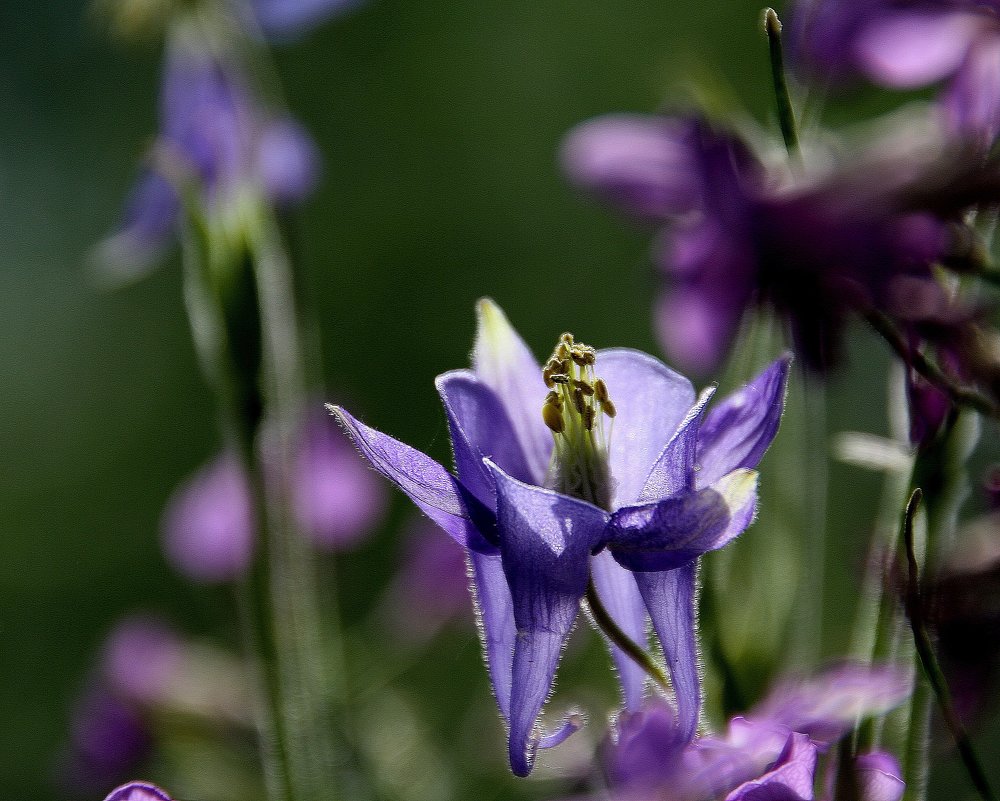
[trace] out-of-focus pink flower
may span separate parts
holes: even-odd
[[[179,572],[192,580],[207,583],[231,581],[243,576],[253,562],[256,524],[249,481],[239,458],[225,451],[180,486],[168,504],[161,525],[166,557]],[[332,419],[318,411],[306,416],[294,466],[291,503],[300,531],[317,547],[330,552],[352,548],[375,529],[386,508],[386,490],[376,476],[358,459],[352,447]]]
[[[107,638],[103,647],[101,668],[104,680],[121,696],[137,704],[148,705],[163,697],[163,689],[172,682],[184,658],[184,645],[175,631],[159,619],[144,615],[133,615],[120,622]]]
[[[435,523],[423,517],[413,519],[406,531],[402,563],[389,589],[385,603],[385,612],[398,637],[413,642],[427,642],[449,621],[460,617],[469,619],[469,586],[464,550],[450,538],[442,537]]]

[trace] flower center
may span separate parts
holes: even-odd
[[[596,352],[589,346],[575,342],[571,333],[563,333],[543,371],[543,378],[549,390],[542,407],[542,419],[552,432],[555,444],[550,469],[550,485],[560,492],[586,501],[609,510],[611,497],[611,479],[608,461],[608,446],[612,424],[605,433],[604,417],[614,420],[616,410],[603,381],[595,376]]]

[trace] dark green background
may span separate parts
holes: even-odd
[[[772,123],[766,56],[757,3],[568,0],[380,0],[275,54],[291,110],[314,132],[327,164],[321,189],[296,222],[298,251],[321,335],[323,371],[333,397],[349,400],[372,423],[446,460],[447,440],[431,377],[466,362],[473,331],[473,303],[484,294],[496,298],[538,354],[567,328],[594,345],[627,345],[655,352],[648,309],[655,284],[647,267],[648,236],[572,192],[560,175],[555,152],[565,131],[580,120],[608,111],[647,111],[696,85],[722,105],[738,102],[763,125]],[[192,632],[223,632],[232,625],[223,594],[191,588],[167,569],[157,547],[159,512],[175,484],[218,448],[211,404],[196,367],[184,316],[177,259],[149,279],[110,295],[93,288],[83,266],[87,249],[114,225],[140,156],[154,131],[159,53],[154,45],[129,47],[111,41],[81,2],[1,3],[0,9],[0,506],[0,799],[55,799],[50,780],[54,756],[64,738],[68,709],[105,631],[132,606],[162,611]],[[473,695],[489,700],[476,647],[468,633],[446,641],[451,652],[409,677],[421,691],[428,725],[446,744],[452,715]],[[828,553],[832,592],[849,598],[876,483],[868,474],[837,468],[835,490],[851,498],[853,517],[839,515]],[[363,618],[392,571],[396,546],[392,525],[340,565],[342,606],[348,623]],[[882,393],[855,393],[883,369],[879,348],[866,341],[861,357],[835,381],[834,425],[883,431]],[[842,648],[849,614],[834,606],[826,652]],[[503,754],[482,754],[484,775],[503,770]],[[543,790],[506,780],[495,792],[538,794]],[[566,669],[587,674],[586,659],[575,659]],[[404,503],[395,497],[393,525],[403,518]]]

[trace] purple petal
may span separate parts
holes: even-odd
[[[699,202],[701,185],[692,154],[690,125],[678,119],[632,115],[610,115],[583,123],[570,132],[563,143],[561,157],[564,170],[575,184],[639,217],[662,218],[691,211]]]
[[[617,721],[617,738],[608,744],[605,754],[605,762],[609,783],[614,790],[651,791],[676,784],[679,761],[687,741],[680,736],[672,707],[661,697],[649,698],[639,711],[622,714]]]
[[[149,783],[138,781],[121,786],[114,790],[106,797],[104,801],[172,801],[165,791]]]
[[[905,673],[891,666],[871,666],[859,664],[844,664],[808,680],[785,682],[772,691],[765,701],[748,714],[749,718],[771,722],[808,735],[819,744],[824,745],[836,740],[856,725],[860,718],[884,713],[901,703],[911,693],[912,683]]]
[[[133,615],[120,622],[109,635],[103,647],[102,670],[104,678],[119,695],[135,703],[146,705],[152,703],[162,696],[163,690],[174,678],[183,658],[183,644],[175,631],[159,619],[140,615]]]
[[[514,644],[516,637],[513,603],[499,552],[491,553],[469,550],[468,555],[471,563],[474,598],[479,632],[483,646],[490,678],[497,704],[505,720],[509,723]]]
[[[251,0],[257,23],[265,34],[273,40],[282,41],[289,40],[331,17],[350,10],[362,4],[362,0]]]
[[[529,483],[532,478],[518,441],[506,412],[497,396],[469,370],[457,370],[438,376],[435,383],[447,414],[459,480],[487,507],[493,509],[496,505],[496,492],[492,476],[483,463],[483,458],[488,457],[510,476]]]
[[[692,740],[697,730],[701,697],[695,624],[696,561],[675,570],[634,573],[636,582],[650,616],[655,631],[663,649],[675,693],[680,737],[686,742]]]
[[[332,551],[350,549],[371,534],[385,512],[386,500],[383,483],[357,458],[344,434],[326,414],[312,413],[307,416],[302,439],[296,459],[295,480],[292,490],[295,515],[303,531],[317,547]]]
[[[854,763],[861,801],[900,801],[905,790],[905,783],[900,777],[902,772],[898,760],[892,755],[883,751],[874,751],[857,757]]]
[[[538,716],[552,685],[561,650],[574,624],[589,579],[590,553],[600,538],[608,517],[606,512],[582,501],[512,479],[492,463],[486,461],[497,483],[497,519],[504,570],[510,590],[517,633],[514,648],[510,711],[509,755],[513,772],[521,777],[530,773],[538,740],[533,734]]]
[[[645,649],[647,645],[647,616],[645,607],[631,572],[620,566],[608,551],[604,550],[591,559],[591,575],[600,598],[606,610],[622,631],[636,644]],[[626,710],[636,711],[642,702],[646,673],[630,657],[609,641],[608,643],[621,684]]]
[[[474,370],[478,378],[496,394],[505,410],[519,442],[533,483],[540,485],[545,480],[553,447],[551,433],[542,421],[541,407],[546,395],[546,389],[538,363],[522,339],[510,323],[503,311],[490,299],[482,298],[477,305],[477,332],[472,358]]]
[[[321,158],[315,142],[306,130],[293,119],[286,117],[273,121],[264,128],[257,144],[257,172],[267,197],[279,206],[296,204],[304,200],[315,188],[320,172]]]
[[[695,470],[700,428],[705,407],[715,392],[715,387],[710,387],[703,392],[695,406],[691,409],[670,441],[662,451],[647,477],[638,501],[647,502],[659,500],[686,491],[693,490],[695,485]]]
[[[697,486],[708,486],[737,468],[755,468],[777,433],[783,409],[791,358],[786,356],[773,363],[744,387],[727,397],[710,411],[700,429],[698,458],[699,466]]]
[[[954,134],[973,141],[984,151],[990,147],[1000,134],[1000,35],[982,36],[970,50],[966,60],[948,87],[942,99],[943,109],[948,127]]]
[[[813,789],[818,750],[805,734],[791,733],[784,749],[771,769],[758,779],[743,784],[728,795],[725,801],[808,801],[813,798]]]
[[[615,483],[612,509],[637,500],[654,464],[695,401],[694,389],[686,378],[645,353],[626,349],[598,350],[595,372],[607,385],[608,393],[618,410],[608,444],[611,473]]]
[[[605,536],[608,547],[618,563],[632,571],[655,571],[672,570],[692,561],[702,554],[722,547],[741,533],[752,521],[756,507],[757,472],[741,469],[727,475],[708,488],[694,492],[688,492],[653,503],[623,508],[614,513]]]
[[[463,546],[482,547],[482,538],[473,523],[469,505],[475,500],[464,489],[461,484],[438,463],[419,451],[360,422],[339,406],[330,406],[330,410],[339,420],[362,454],[374,468],[406,493],[416,505],[447,533]]]
[[[980,25],[973,15],[958,13],[903,12],[887,13],[864,28],[854,43],[855,56],[860,66],[873,80],[886,86],[898,88],[915,88],[937,81],[953,73],[960,65]]]
[[[146,171],[139,177],[126,202],[123,221],[118,231],[98,244],[93,256],[93,262],[101,278],[115,284],[122,283],[141,277],[154,268],[173,238],[178,217],[179,201],[176,193],[164,177],[154,172]]]
[[[250,490],[246,476],[238,458],[230,453],[224,453],[197,473],[175,491],[164,512],[162,524],[163,545],[167,558],[178,571],[192,580],[211,583],[235,580],[245,574],[251,564],[254,552],[255,522]]]
[[[63,781],[76,792],[95,792],[132,775],[150,755],[153,743],[148,725],[139,712],[120,698],[102,683],[96,683],[87,689],[74,708],[71,723],[71,741],[66,763],[62,767]]]

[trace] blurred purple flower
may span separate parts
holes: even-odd
[[[300,35],[316,25],[331,17],[344,13],[362,4],[365,0],[249,0],[255,18],[263,33],[272,40],[286,41]]]
[[[724,798],[728,801],[788,801],[812,799],[818,755],[854,728],[858,719],[884,713],[908,696],[910,686],[896,670],[848,665],[829,671],[805,683],[787,683],[773,692],[758,709],[732,720],[723,736],[706,736],[688,743],[677,730],[672,711],[663,699],[651,699],[639,712],[622,714],[612,738],[604,746],[605,771],[615,799],[645,798],[662,791],[676,801],[698,801],[705,798]],[[859,757],[854,766],[863,801],[898,801],[902,788],[898,766],[888,754],[875,753]]]
[[[105,641],[102,651],[102,674],[105,681],[120,696],[136,704],[147,706],[163,697],[165,687],[173,681],[184,658],[184,644],[174,630],[158,618],[142,615],[133,615],[118,623]]]
[[[450,538],[440,536],[437,526],[426,518],[418,517],[406,527],[402,564],[395,576],[388,592],[385,603],[386,614],[398,638],[413,642],[427,642],[449,621],[468,614],[469,592],[469,580],[464,550]]]
[[[114,790],[106,797],[104,801],[173,801],[166,792],[152,784],[140,781],[133,781],[119,787]]]
[[[206,210],[217,210],[233,202],[235,194],[250,185],[275,205],[289,205],[303,200],[314,187],[319,170],[319,154],[307,132],[285,114],[273,112],[259,100],[236,58],[201,38],[191,29],[168,40],[159,105],[160,133],[148,163],[128,199],[121,228],[97,247],[96,263],[108,276],[123,279],[143,274],[156,264],[174,238],[180,217],[179,182],[197,181]]]
[[[374,473],[357,460],[354,450],[343,433],[329,415],[322,412],[322,407],[317,404],[317,412],[309,414],[305,424],[295,468],[296,472],[293,488],[293,505],[301,529],[317,547],[330,551],[349,550],[371,534],[384,514],[387,500],[384,486]]]
[[[817,79],[840,81],[860,74],[882,85],[902,89],[920,87],[946,79],[951,80],[942,97],[943,116],[952,132],[976,142],[985,151],[1000,132],[1000,26],[997,3],[971,0],[875,0],[861,4],[839,0],[799,1],[789,21],[788,33],[792,60],[806,73]]]
[[[255,536],[255,518],[250,488],[242,466],[234,453],[226,452],[217,457],[179,487],[170,500],[164,512],[162,524],[164,551],[171,564],[178,572],[195,581],[210,583],[235,580],[245,574],[252,562]]]
[[[567,334],[543,372],[502,311],[488,299],[478,306],[479,323],[471,370],[457,370],[439,376],[436,382],[448,418],[458,478],[425,455],[357,421],[343,409],[333,409],[370,463],[409,495],[415,504],[468,551],[490,675],[498,704],[509,725],[509,759],[516,775],[530,773],[536,749],[559,743],[577,725],[572,721],[551,736],[535,736],[536,724],[592,573],[596,588],[623,631],[644,644],[647,611],[664,651],[676,693],[681,736],[693,737],[701,704],[695,637],[695,574],[697,557],[736,538],[752,520],[756,502],[756,465],[778,429],[789,362],[780,359],[741,391],[720,403],[702,422],[710,391],[697,401],[691,383],[648,355],[623,349],[597,351],[577,347]],[[636,705],[642,695],[643,673],[615,649],[627,704]],[[614,418],[614,438],[604,440],[604,415]],[[594,401],[570,393],[569,385],[589,388]],[[566,387],[564,404],[555,388],[547,396],[547,387]],[[572,375],[551,376],[555,364]]]
[[[152,738],[147,723],[137,708],[112,691],[103,681],[91,681],[72,713],[69,746],[60,766],[60,779],[65,788],[75,794],[90,795],[125,779],[136,771],[151,754]]]
[[[163,547],[170,563],[182,574],[195,581],[211,583],[236,580],[247,572],[253,559],[256,525],[249,482],[239,458],[227,451],[206,465],[177,489],[165,509],[162,522]],[[326,414],[306,414],[294,469],[292,504],[300,531],[319,549],[335,551],[351,549],[372,532],[386,510],[384,486],[360,463],[344,435]]]
[[[997,196],[997,174],[966,153],[947,153],[936,147],[860,154],[850,168],[787,185],[787,179],[768,173],[736,136],[715,130],[705,120],[613,115],[583,123],[569,134],[563,148],[563,163],[573,182],[639,218],[665,225],[654,246],[654,261],[672,285],[657,301],[657,328],[667,356],[692,369],[704,373],[719,365],[735,337],[747,308],[767,303],[788,323],[797,349],[811,368],[824,368],[838,361],[845,321],[850,313],[878,309],[914,325],[921,322],[911,301],[917,292],[929,317],[937,320],[951,301],[931,268],[941,261],[967,270],[972,238],[957,235],[961,209]]]

